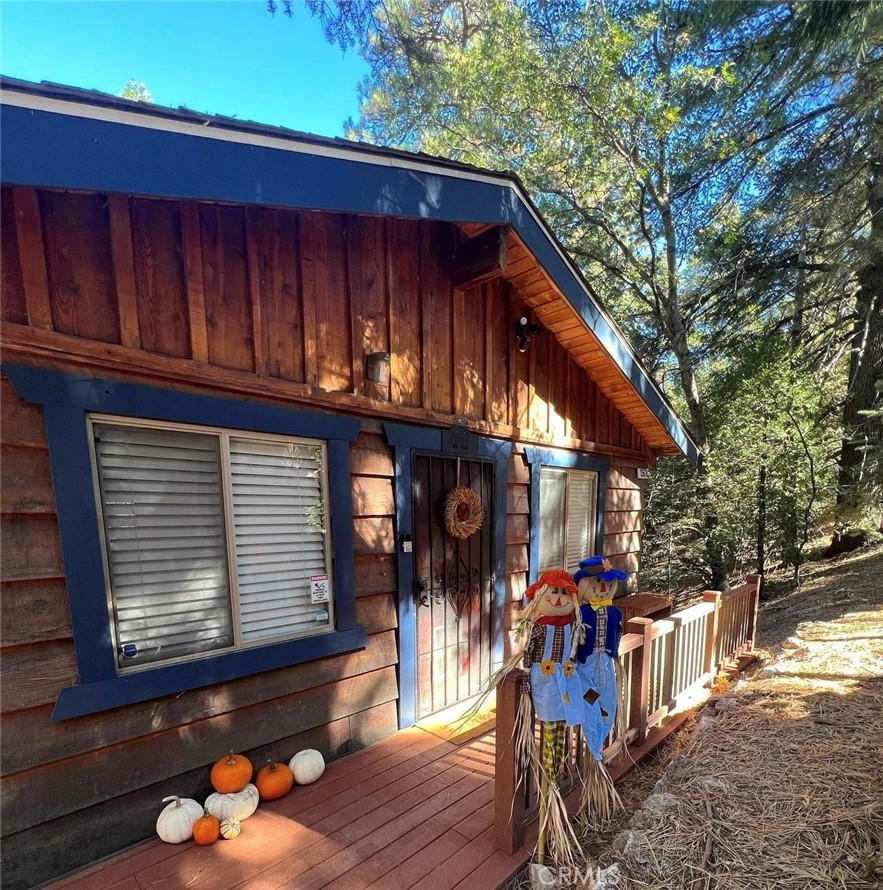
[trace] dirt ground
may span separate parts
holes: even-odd
[[[801,590],[784,593],[774,577],[768,589],[774,597],[760,605],[757,646],[764,651],[764,659],[733,686],[720,688],[705,707],[655,755],[641,764],[617,786],[625,808],[608,828],[585,839],[586,851],[602,875],[597,890],[883,890],[883,545],[838,558],[806,565]],[[509,888],[531,886],[523,874]]]

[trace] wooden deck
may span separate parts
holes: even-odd
[[[495,739],[492,733],[458,746],[421,729],[413,728],[330,764],[319,783],[297,789],[282,800],[264,804],[244,823],[241,837],[202,848],[191,843],[172,845],[150,840],[48,886],[68,890],[157,890],[206,887],[212,890],[291,888],[295,890],[408,890],[493,890],[526,860],[526,853],[509,856],[498,851],[493,844]]]

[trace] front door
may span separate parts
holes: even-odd
[[[494,586],[493,528],[494,524],[494,464],[489,461],[415,454],[413,468],[414,583],[417,661],[416,715],[419,719],[477,694],[490,677]],[[450,490],[459,486],[467,486],[478,494],[485,511],[483,526],[468,538],[460,539],[446,532],[444,517],[446,498]]]

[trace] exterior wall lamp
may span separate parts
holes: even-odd
[[[515,331],[519,352],[526,352],[530,345],[534,336],[540,332],[541,328],[536,323],[530,323],[527,316],[522,316],[515,325]]]

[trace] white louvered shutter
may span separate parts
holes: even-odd
[[[217,436],[98,423],[93,426],[118,652],[118,663],[123,668],[197,654],[234,645],[229,593]]]
[[[538,572],[564,567],[565,549],[566,472],[543,467],[540,475],[539,522],[540,536]]]
[[[594,554],[595,538],[595,524],[597,493],[597,475],[592,472],[573,470],[567,474],[567,534],[565,566],[570,573],[576,572],[581,559]]]
[[[328,573],[324,507],[325,473],[324,449],[317,444],[230,438],[229,446],[236,561],[242,641],[246,643],[277,637],[290,637],[332,628],[333,591],[327,603],[311,604],[311,577]]]

